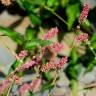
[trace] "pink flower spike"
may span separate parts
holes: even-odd
[[[34,61],[28,61],[19,68],[22,70],[27,69],[35,65],[37,63]]]
[[[52,45],[51,46],[55,51],[56,53],[60,52],[63,48],[64,47],[62,43],[61,45],[58,41],[57,43],[55,43]]]
[[[9,80],[4,80],[0,86],[0,95],[3,94],[4,91],[8,88],[10,84]]]
[[[46,39],[50,39],[55,36],[58,32],[58,28],[57,27],[53,27],[55,28],[51,28],[45,35],[44,37],[45,41]]]
[[[84,21],[87,17],[89,12],[89,5],[88,4],[84,4],[83,9],[80,15],[79,20],[80,23]]]
[[[62,58],[61,59],[57,65],[57,69],[58,67],[60,69],[63,65],[67,63],[68,59],[68,57],[66,56]]]
[[[25,93],[30,90],[30,85],[26,83],[22,85],[19,89],[19,96],[24,96]]]
[[[35,92],[39,91],[40,85],[41,85],[41,81],[42,79],[40,77],[32,81],[31,86],[32,91]]]
[[[56,69],[56,64],[55,66],[54,62],[50,62],[46,64],[41,67],[41,71],[44,72],[46,72],[50,70],[51,69]]]
[[[28,54],[26,50],[22,50],[19,54],[18,56],[20,59],[26,57]]]
[[[76,37],[76,39],[78,42],[87,41],[88,39],[88,34],[87,33],[83,33],[79,35]]]

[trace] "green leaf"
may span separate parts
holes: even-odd
[[[34,10],[31,8],[35,8],[33,7],[39,5],[39,6],[43,4],[45,4],[45,0],[16,0],[16,1],[19,5],[19,6],[25,10],[30,11]]]
[[[26,40],[31,40],[35,39],[35,30],[31,29],[33,28],[29,26],[26,30],[25,37]]]
[[[63,7],[64,7],[68,4],[69,0],[58,0],[60,1],[60,5]]]
[[[42,40],[41,39],[40,44],[42,47],[52,44],[52,41],[46,40]]]
[[[40,5],[45,3],[45,0],[27,0],[27,1],[33,5]],[[26,0],[25,0],[25,1],[26,1]]]
[[[96,49],[96,42],[92,42],[94,43],[91,43],[91,47],[94,49]]]
[[[96,60],[94,59],[92,60],[88,63],[87,69],[86,67],[86,72],[92,71],[92,70],[96,64]]]
[[[94,33],[91,38],[91,43],[96,42],[96,33]]]
[[[89,20],[85,19],[87,20],[84,20],[84,23],[83,21],[81,25],[86,31],[90,31],[91,26],[91,22],[90,24]]]
[[[11,72],[17,68],[17,67],[23,63],[19,62],[21,61],[15,60],[13,64],[11,66],[8,74],[10,74],[10,72]]]
[[[28,50],[32,50],[33,49],[38,45],[39,45],[39,42],[36,40],[37,41],[33,40],[35,41],[29,41],[25,42],[24,47],[24,49]]]
[[[79,70],[75,67],[78,67],[76,65],[74,66],[69,65],[67,69],[68,70],[67,73],[68,78],[71,79],[77,80],[78,73],[77,70]]]
[[[47,4],[49,7],[58,6],[59,4],[59,0],[48,0],[47,3]]]
[[[70,54],[71,58],[71,62],[72,64],[76,64],[77,60],[78,60],[78,56],[76,48],[73,48]]]
[[[20,46],[23,42],[23,36],[21,36],[21,34],[14,31],[8,28],[2,27],[0,27],[0,32],[4,33],[4,35],[9,37],[18,44],[20,44]]]
[[[42,47],[49,45],[52,43],[51,41],[38,39],[33,39],[35,40],[30,40],[26,42],[25,41],[24,48],[24,49],[31,50],[29,49],[33,49],[37,46],[40,45]]]
[[[66,12],[68,19],[68,29],[70,30],[72,27],[74,22],[79,15],[80,13],[79,6],[78,2],[77,4],[69,5],[66,10]]]
[[[45,72],[43,73],[42,74],[43,78],[48,81],[52,80],[52,78],[49,73],[48,71],[47,73]]]
[[[29,14],[29,17],[32,23],[32,24],[36,25],[40,25],[41,23],[40,17],[35,14],[31,14],[33,13]]]
[[[48,82],[50,83],[44,84],[42,85],[41,92],[44,92],[46,90],[50,90],[55,86],[50,84],[52,83]]]

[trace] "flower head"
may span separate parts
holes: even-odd
[[[53,27],[55,28],[51,28],[44,36],[44,39],[50,39],[55,36],[58,32],[58,28],[57,27]]]
[[[20,53],[18,55],[18,56],[20,59],[26,57],[28,54],[26,50],[24,50],[20,51]]]
[[[26,83],[22,85],[19,89],[19,96],[24,96],[25,93],[30,90],[30,85]]]
[[[42,66],[41,69],[42,72],[46,72],[50,70],[51,69],[56,69],[56,64],[55,66],[54,62],[48,62],[48,63]]]
[[[41,84],[41,80],[42,80],[39,76],[37,79],[33,80],[31,84],[30,85],[33,92],[37,92],[39,89]]]
[[[83,33],[79,35],[76,37],[76,39],[78,42],[87,41],[88,39],[88,34],[87,33]]]
[[[61,68],[68,60],[68,57],[64,56],[66,57],[61,58],[61,59],[57,65],[57,68]]]
[[[89,5],[88,4],[84,4],[83,9],[80,15],[79,20],[80,24],[82,22],[87,18],[89,10]]]
[[[0,95],[3,94],[5,90],[9,87],[10,83],[10,81],[8,80],[4,80],[0,86]]]
[[[57,43],[53,43],[51,46],[55,51],[57,53],[61,51],[61,48],[62,50],[64,46],[62,45],[64,44],[60,44],[58,41]]]
[[[32,61],[28,61],[20,66],[17,70],[18,71],[27,69],[35,65],[36,64],[38,64],[36,62],[31,60]]]

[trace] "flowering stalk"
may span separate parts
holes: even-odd
[[[59,69],[67,62],[68,58],[67,57],[63,57],[63,59],[62,57],[58,63],[52,62],[50,62],[42,66],[41,69],[42,72],[47,72],[52,69]]]
[[[10,82],[7,78],[7,80],[4,80],[0,86],[0,95],[4,94],[4,91],[10,86]]]
[[[61,59],[57,65],[56,64],[57,68],[61,69],[59,68],[63,68],[62,67],[66,62],[67,64],[68,58],[69,57],[64,56],[66,57],[61,58]]]
[[[95,57],[96,60],[96,54],[93,48],[90,44],[90,41],[88,41],[88,34],[87,33],[83,33],[77,36],[76,37],[77,42],[84,42],[86,46],[87,44],[88,47]]]
[[[51,28],[44,36],[44,39],[50,39],[55,36],[58,32],[58,28],[57,27],[53,27],[55,28]]]
[[[56,64],[55,66],[54,62],[50,62],[46,64],[41,67],[41,71],[44,72],[46,72],[50,70],[51,69],[56,69]]]
[[[80,15],[79,19],[79,23],[81,23],[87,18],[89,11],[89,5],[88,4],[84,4],[83,9]]]
[[[57,43],[53,43],[51,46],[51,48],[53,48],[54,49],[56,53],[60,52],[63,48],[64,47],[62,43],[61,45],[58,41]]]
[[[88,34],[87,33],[83,33],[77,36],[76,37],[77,42],[81,42],[84,41],[84,42],[88,41]]]
[[[20,53],[18,55],[19,58],[21,59],[27,56],[28,54],[26,50],[24,50],[20,51]]]
[[[31,89],[33,92],[37,92],[39,90],[41,83],[42,80],[41,77],[36,78],[38,79],[33,80],[31,84],[30,83]]]
[[[30,90],[30,84],[25,83],[25,84],[22,85],[19,89],[19,94],[20,96],[24,96],[25,93]]]
[[[21,65],[20,67],[16,69],[18,71],[27,69],[35,65],[36,63],[37,62],[30,60],[32,61],[27,61],[26,63]]]
[[[10,96],[10,92],[14,83],[14,79],[11,83],[7,93],[7,96]]]

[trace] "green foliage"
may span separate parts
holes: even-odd
[[[34,14],[29,14],[30,22],[31,20],[32,24],[36,25],[40,25],[41,23],[40,17]]]
[[[78,72],[78,60],[79,58],[77,53],[77,49],[75,48],[73,48],[70,54],[70,58],[68,67],[66,69],[66,73],[69,78],[69,79],[76,80],[77,80]]]
[[[8,28],[2,27],[0,27],[0,30],[4,35],[9,37],[18,44],[21,45],[22,44],[24,39],[23,40],[23,36],[22,36],[18,33]]]
[[[50,90],[55,86],[53,85],[49,82],[48,84],[44,84],[42,87],[41,92],[44,92],[46,90]]]
[[[47,46],[45,45],[49,45],[53,42],[50,41],[38,39],[32,39],[34,40],[30,40],[26,42],[25,43],[23,47],[25,48],[23,49],[30,50],[31,50],[35,48],[39,45],[42,47]]]
[[[27,40],[27,41],[35,39],[35,30],[31,28],[33,27],[28,26],[27,30],[26,28],[25,36],[25,40]]]
[[[67,16],[68,20],[67,18],[68,24],[68,29],[70,30],[72,27],[75,20],[76,20],[80,13],[79,6],[78,2],[77,4],[69,5],[67,7],[66,12]]]

